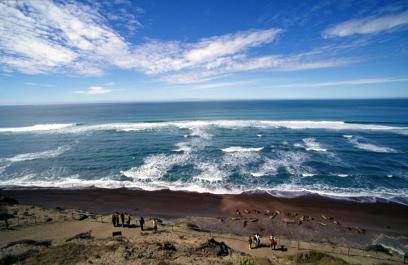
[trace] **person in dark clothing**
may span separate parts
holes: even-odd
[[[122,227],[124,227],[125,221],[125,214],[123,212],[120,214],[120,218],[122,223]]]
[[[120,213],[118,212],[115,213],[116,219],[116,226],[115,224],[116,227],[120,226]]]
[[[129,215],[128,213],[127,223],[127,227],[130,227],[131,217],[130,213]]]
[[[115,213],[113,213],[112,216],[112,223],[115,228],[116,226],[116,219],[117,217]]]
[[[139,223],[140,222],[141,231],[144,231],[144,222],[145,222],[143,217],[140,217]]]

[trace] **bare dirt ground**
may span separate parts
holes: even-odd
[[[372,252],[324,242],[298,241],[282,237],[278,238],[278,247],[284,246],[284,250],[272,250],[267,247],[267,234],[261,239],[262,247],[255,249],[249,249],[246,236],[223,232],[215,232],[204,227],[225,226],[226,222],[236,222],[210,217],[188,217],[159,220],[158,232],[153,232],[152,227],[152,221],[146,216],[146,231],[141,231],[134,215],[131,223],[133,227],[112,227],[110,215],[95,215],[79,210],[56,208],[43,208],[31,205],[13,204],[2,205],[3,209],[15,216],[8,221],[10,226],[7,230],[3,224],[0,234],[0,264],[14,264],[19,262],[23,264],[226,264],[364,264],[401,264],[404,258],[396,253],[389,254]],[[122,236],[113,238],[112,232],[121,232]]]

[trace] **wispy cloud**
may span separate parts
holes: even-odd
[[[56,71],[67,71],[91,75],[101,74],[103,70],[103,64],[107,64],[122,67],[123,65],[122,59],[128,51],[128,45],[120,35],[107,26],[106,21],[97,11],[85,5],[69,2],[60,2],[45,1],[0,1],[0,51],[0,63],[6,67],[26,73],[33,74]]]
[[[257,71],[266,71],[283,72],[307,70],[342,66],[356,62],[356,60],[350,59],[315,59],[316,55],[302,54],[297,55],[292,55],[284,56],[280,55],[270,56],[262,56],[250,58],[245,57],[239,58],[224,58],[222,63],[216,67],[212,68],[206,66],[189,69],[186,71],[181,71],[177,73],[172,73],[164,76],[163,79],[168,82],[178,84],[204,82],[215,78],[240,72]]]
[[[103,85],[108,86],[115,86],[116,84],[116,82],[112,81],[106,83]]]
[[[233,87],[235,88],[237,87],[248,86],[256,83],[256,80],[242,80],[238,81],[220,82],[212,82],[203,84],[193,85],[183,85],[188,87],[184,90],[187,91],[201,90],[210,89],[220,89]]]
[[[408,78],[373,78],[371,79],[364,79],[348,80],[344,80],[328,82],[308,83],[295,83],[278,85],[270,86],[268,87],[279,88],[304,88],[325,87],[330,87],[348,85],[360,85],[379,84],[384,83],[403,82],[407,82]]]
[[[50,84],[39,83],[31,82],[26,82],[24,83],[26,86],[30,86],[43,87],[54,87],[54,85]]]
[[[405,11],[398,14],[375,17],[374,16],[357,19],[346,21],[328,28],[323,32],[323,36],[327,38],[334,37],[343,37],[352,35],[357,34],[365,34],[376,33],[390,30],[407,25],[408,25],[408,11]]]
[[[342,66],[354,62],[352,59],[338,58],[327,53],[271,54],[256,53],[257,48],[272,44],[284,31],[279,28],[253,29],[204,38],[193,42],[149,40],[136,44],[130,43],[112,28],[108,18],[99,13],[97,8],[76,2],[64,1],[53,2],[49,0],[39,1],[0,1],[0,63],[7,71],[15,70],[30,74],[57,72],[65,72],[86,75],[101,75],[110,67],[137,71],[171,83],[191,83],[200,82],[239,72],[256,71],[295,71]]]
[[[109,89],[99,86],[92,86],[85,90],[80,90],[74,91],[74,93],[83,94],[93,95],[97,95],[111,93],[112,91],[113,90]]]

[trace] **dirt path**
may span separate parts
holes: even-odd
[[[40,240],[52,240],[53,245],[57,245],[65,243],[67,239],[77,234],[91,230],[93,236],[97,239],[105,239],[111,237],[113,231],[121,231],[124,237],[137,241],[153,239],[176,241],[182,236],[190,242],[197,241],[204,241],[208,239],[212,236],[218,241],[223,241],[235,251],[245,253],[255,257],[266,257],[272,260],[276,260],[276,258],[291,255],[295,255],[305,250],[300,250],[296,248],[297,243],[287,240],[281,240],[278,245],[285,244],[288,251],[274,251],[265,246],[258,249],[248,249],[247,238],[240,236],[221,234],[205,233],[192,231],[181,225],[173,226],[170,225],[158,227],[161,233],[153,233],[149,231],[141,233],[140,228],[130,228],[114,227],[108,223],[103,223],[95,221],[83,220],[85,221],[70,221],[40,224],[27,226],[15,227],[14,230],[0,231],[0,248],[11,242],[25,239]],[[369,257],[338,255],[331,253],[331,255],[339,257],[351,263],[366,264],[374,264],[382,261]],[[323,244],[318,244],[317,247],[310,247],[314,250],[328,252],[333,251],[333,247]],[[262,242],[266,246],[267,239],[263,237]],[[388,264],[401,264],[396,262],[387,261]],[[149,229],[150,222],[147,222],[146,228]]]

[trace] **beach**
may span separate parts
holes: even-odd
[[[290,255],[297,255],[312,250],[328,251],[332,255],[351,261],[358,261],[362,264],[372,264],[373,259],[357,253],[370,245],[382,244],[394,250],[406,251],[408,234],[407,215],[407,206],[391,203],[360,203],[323,198],[319,196],[309,196],[294,198],[280,198],[265,194],[218,195],[206,193],[178,192],[166,190],[154,191],[88,188],[89,189],[24,189],[2,190],[0,194],[17,200],[20,204],[9,206],[10,212],[16,213],[21,223],[11,230],[0,230],[3,249],[8,244],[21,240],[33,240],[37,241],[53,239],[53,246],[65,246],[65,240],[78,234],[92,230],[93,241],[79,240],[79,244],[103,246],[113,244],[110,239],[112,231],[121,231],[126,238],[136,241],[147,240],[139,235],[138,218],[144,216],[149,230],[151,217],[162,220],[158,230],[167,231],[165,237],[154,234],[149,236],[150,240],[163,243],[164,238],[176,244],[201,244],[211,238],[229,243],[229,247],[235,247],[235,251],[248,253],[246,238],[255,233],[260,233],[266,246],[268,236],[272,234],[281,239],[280,243],[290,248],[286,251],[271,252],[266,248],[249,252],[250,257],[265,258],[279,264],[286,264],[281,260]],[[114,228],[110,223],[110,216],[113,211],[126,212],[132,215],[132,222],[137,228]],[[393,256],[382,256],[383,259],[396,259],[401,253],[394,252]],[[176,239],[183,232],[189,243]],[[351,257],[344,254],[351,248],[357,254]],[[82,215],[89,215],[87,219],[79,221]],[[203,261],[217,264],[220,260],[216,258],[215,261]],[[31,222],[34,215],[37,219],[35,223]],[[229,256],[239,260],[239,256]],[[157,256],[152,264],[160,259]],[[102,250],[106,255],[110,251]],[[297,247],[300,243],[304,249]],[[40,216],[47,216],[48,220]]]
[[[408,234],[408,206],[394,203],[360,203],[349,201],[330,199],[319,196],[306,196],[294,198],[281,198],[262,193],[229,195],[173,191],[168,190],[152,191],[121,189],[109,189],[91,188],[89,189],[27,189],[3,190],[2,194],[17,199],[20,203],[37,205],[42,207],[51,208],[58,207],[80,209],[98,214],[106,215],[115,212],[127,212],[136,216],[149,216],[170,219],[189,219],[194,220],[201,226],[215,231],[236,233],[242,235],[258,232],[270,234],[275,233],[292,239],[303,240],[326,240],[336,243],[345,243],[362,247],[372,241],[381,234],[387,234],[391,236],[401,235],[406,238],[402,240],[385,240],[387,244],[392,243],[394,247],[405,247]],[[209,217],[215,221],[209,223]]]

